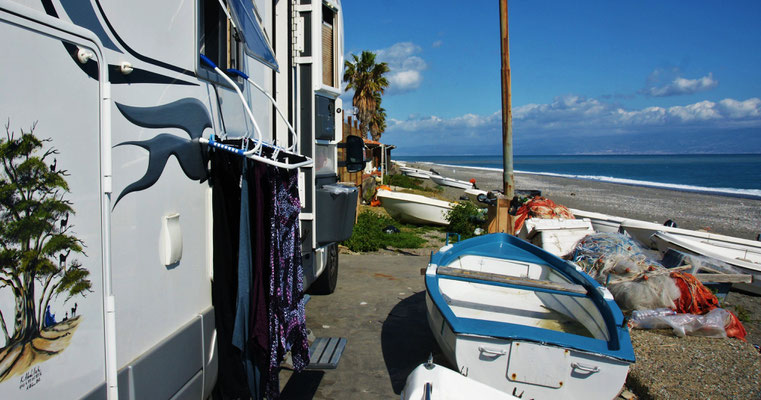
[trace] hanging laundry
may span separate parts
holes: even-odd
[[[285,356],[286,352],[290,350],[295,371],[301,371],[309,362],[309,346],[307,338],[303,293],[304,289],[302,267],[299,226],[300,201],[298,195],[297,172],[268,167],[272,193],[272,217],[270,221],[271,236],[270,245],[270,270],[271,276],[269,290],[269,320],[270,342],[269,367],[265,393],[269,399],[275,399],[279,397],[278,369]]]
[[[212,300],[215,310],[215,325],[217,333],[217,345],[219,361],[219,369],[215,397],[223,399],[239,399],[252,397],[244,367],[243,354],[232,344],[238,289],[238,251],[240,231],[239,227],[241,194],[239,186],[244,158],[221,151],[210,151],[213,219],[213,263]]]

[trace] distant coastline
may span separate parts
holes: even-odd
[[[562,156],[558,155],[546,156],[516,156],[514,160],[515,174],[529,174],[622,184],[632,186],[657,188],[670,190],[760,200],[761,196],[761,181],[758,177],[758,171],[761,171],[761,155],[753,154],[713,154],[709,155],[634,155]],[[502,172],[501,156],[402,156],[393,158],[402,161],[424,163],[436,165],[442,168],[471,168],[480,170]]]

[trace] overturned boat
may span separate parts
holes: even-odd
[[[660,231],[653,233],[650,239],[660,252],[665,253],[670,249],[678,250],[691,254],[707,257],[724,263],[736,268],[740,273],[752,275],[752,283],[735,283],[735,287],[761,295],[761,242],[726,236],[697,231],[682,230],[688,233],[671,230],[670,232]]]
[[[438,175],[436,173],[415,168],[403,166],[400,166],[400,169],[404,175],[419,179],[430,179],[432,175]]]
[[[448,225],[447,214],[452,208],[452,204],[448,202],[410,193],[395,192],[383,189],[379,189],[376,195],[381,204],[391,217],[401,222],[415,224],[438,225]]]
[[[443,176],[435,174],[432,174],[430,177],[431,180],[437,184],[442,186],[446,186],[453,187],[461,189],[468,189],[473,188],[473,183]]]
[[[469,378],[459,373],[429,361],[416,367],[408,377],[400,398],[404,400],[412,400],[427,399],[431,400],[480,399],[505,400],[518,400],[518,397],[500,391],[494,388]]]
[[[634,353],[623,317],[610,292],[574,265],[518,238],[505,234],[489,234],[444,247],[431,257],[425,276],[428,321],[434,335],[446,357],[462,374],[507,393],[535,399],[564,398],[613,399],[624,384]]]

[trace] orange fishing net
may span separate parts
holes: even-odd
[[[574,217],[567,207],[560,205],[558,205],[551,200],[540,196],[537,196],[527,202],[517,210],[516,215],[514,232],[519,232],[523,224],[527,218],[558,219],[562,218],[569,219],[574,219]]]
[[[675,311],[678,313],[686,313],[702,315],[718,307],[719,303],[715,295],[702,284],[694,275],[683,272],[671,272],[670,276],[680,289],[681,295],[675,302]],[[731,311],[727,310],[730,314],[730,321],[725,327],[726,332],[728,337],[733,337],[745,341],[745,337],[747,333],[745,329],[737,317]]]
[[[377,197],[377,196],[378,195],[374,195],[370,203],[371,208],[372,207],[377,207],[381,206],[381,202]],[[377,190],[383,189],[385,190],[392,191],[392,190],[389,186],[385,185],[379,185],[376,190],[376,194],[377,194]]]

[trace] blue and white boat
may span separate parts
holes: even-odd
[[[610,292],[574,265],[516,237],[505,234],[489,234],[444,247],[431,257],[425,276],[428,322],[444,354],[463,375],[513,395],[536,399],[612,399],[618,394],[635,359],[628,330],[621,312]]]

